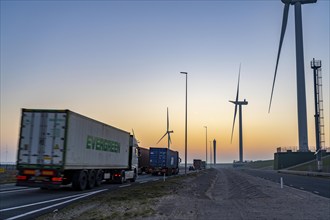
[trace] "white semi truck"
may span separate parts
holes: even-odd
[[[127,180],[134,182],[138,174],[138,145],[136,140],[130,133],[108,125],[68,110],[54,110],[22,109],[19,142],[17,158],[17,168],[18,172],[16,186],[40,187],[45,189],[50,188],[58,188],[62,185],[72,184],[73,189],[80,190],[89,189],[100,185],[103,180],[123,183]]]

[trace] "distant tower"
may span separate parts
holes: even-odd
[[[214,165],[216,165],[216,141],[214,138],[213,142],[214,154]]]
[[[311,68],[313,69],[314,85],[314,90],[315,112],[315,129],[316,143],[316,147],[317,163],[318,171],[322,171],[322,163],[321,152],[324,142],[324,124],[323,119],[324,121],[323,110],[323,104],[322,89],[322,85],[321,64],[321,60],[315,60],[315,57],[311,62]]]
[[[212,163],[212,141],[208,141],[210,142],[210,167]]]

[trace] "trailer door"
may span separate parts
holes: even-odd
[[[62,111],[60,112],[52,111],[23,110],[22,112],[21,131],[19,145],[18,164],[43,165],[62,165],[63,160],[64,144],[65,139],[66,117],[66,113]]]

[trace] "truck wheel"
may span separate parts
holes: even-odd
[[[131,182],[135,182],[137,178],[137,175],[135,171],[134,174],[134,175],[132,179],[131,178]]]
[[[79,171],[77,171],[74,173],[72,185],[75,190],[79,190],[82,191],[86,188],[88,179],[87,174],[87,172],[83,170]]]
[[[91,170],[88,172],[88,176],[87,187],[88,189],[92,189],[95,185],[96,179],[96,175],[95,170]]]
[[[97,187],[101,185],[103,178],[103,171],[101,170],[97,170],[96,175],[95,186]]]
[[[126,172],[122,172],[120,178],[119,182],[121,183],[119,184],[122,184],[126,182],[125,173]]]

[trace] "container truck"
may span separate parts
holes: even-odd
[[[167,175],[178,174],[179,172],[179,164],[180,160],[178,151],[173,151],[167,148],[155,148],[151,147],[150,150],[150,162],[149,164],[150,168],[150,172],[154,175]]]
[[[138,162],[138,173],[139,175],[143,173],[149,173],[149,149],[144,148],[140,147],[138,149],[139,153]]]
[[[137,142],[134,137],[127,132],[76,113],[69,110],[54,110],[22,109],[19,142],[17,158],[17,168],[18,172],[16,184],[18,186],[39,187],[44,189],[51,188],[58,188],[62,185],[72,184],[73,189],[80,190],[89,189],[100,185],[103,180],[110,182],[118,182],[122,183],[129,180],[134,182],[137,178],[138,160]]]
[[[202,160],[200,159],[194,159],[193,161],[193,165],[196,171],[197,170],[201,170],[202,168]]]

